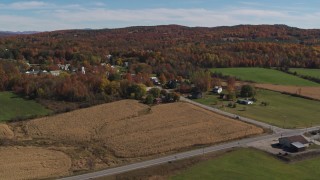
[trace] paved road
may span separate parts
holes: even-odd
[[[92,179],[105,176],[117,174],[143,168],[166,163],[174,161],[191,157],[198,156],[203,154],[210,153],[222,150],[243,146],[245,146],[250,143],[266,139],[273,138],[278,138],[282,136],[289,136],[298,134],[302,134],[305,130],[295,130],[293,131],[287,131],[282,133],[278,133],[261,136],[243,139],[230,142],[216,145],[204,148],[189,151],[175,154],[155,159],[136,163],[119,167],[113,168],[108,169],[91,173],[75,176],[63,178],[62,180],[83,180]]]
[[[92,179],[105,176],[117,174],[143,168],[166,163],[174,161],[191,157],[198,156],[203,154],[210,153],[222,150],[243,146],[245,146],[250,143],[267,139],[272,138],[278,138],[284,136],[289,136],[302,134],[307,131],[316,130],[320,129],[320,126],[310,128],[298,129],[288,130],[290,129],[284,129],[264,123],[256,121],[255,120],[243,117],[239,117],[239,120],[253,124],[265,128],[273,130],[273,134],[271,134],[255,137],[237,140],[208,147],[189,151],[175,154],[155,159],[145,161],[119,167],[112,168],[95,172],[70,177],[62,178],[62,180],[83,180]],[[185,98],[181,98],[182,101],[188,102],[203,108],[232,118],[235,118],[237,115],[229,113],[210,107],[200,104]]]
[[[215,108],[201,104],[186,98],[182,97],[181,98],[180,100],[183,101],[190,103],[208,110],[211,111],[215,112],[222,115],[232,118],[236,118],[237,116],[237,119],[245,122],[259,126],[266,129],[269,129],[276,133],[281,132],[283,132],[287,130],[265,123],[261,122],[248,118],[236,115],[236,114],[229,113],[216,108]]]

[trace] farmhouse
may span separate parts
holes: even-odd
[[[295,136],[285,137],[279,138],[279,144],[285,149],[295,152],[304,151],[306,147],[307,147],[309,142],[302,136],[300,135]]]
[[[59,76],[60,74],[60,70],[55,70],[57,71],[50,71],[51,75],[55,76]]]
[[[41,72],[38,70],[34,70],[34,69],[31,71],[26,71],[25,73],[29,75],[37,75]]]
[[[153,83],[155,85],[161,85],[157,77],[150,77],[150,79]]]
[[[222,87],[218,86],[215,86],[212,91],[214,93],[220,94],[222,91]]]

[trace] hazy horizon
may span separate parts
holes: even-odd
[[[153,0],[139,0],[134,2],[127,0],[110,1],[94,0],[93,1],[75,0],[64,1],[60,0],[53,1],[45,0],[32,1],[4,0],[0,4],[0,31],[49,31],[69,29],[89,29],[121,28],[135,26],[149,26],[174,24],[192,27],[206,27],[231,26],[245,24],[255,25],[266,24],[270,25],[277,24],[283,24],[304,29],[320,29],[320,23],[318,20],[320,2],[313,0],[306,2],[302,2],[298,0],[284,0],[280,2],[273,0],[267,2],[263,2],[250,0],[231,0],[227,2],[219,0],[176,0],[174,1],[164,0],[160,2]]]

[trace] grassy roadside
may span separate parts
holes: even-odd
[[[275,125],[279,127],[292,128],[299,128],[312,126],[320,124],[320,102],[292,96],[283,94],[277,92],[266,90],[258,89],[256,97],[258,101],[251,105],[243,105],[237,104],[236,108],[226,107],[229,102],[220,100],[217,95],[206,95],[201,99],[196,99],[195,101],[203,104],[211,106],[218,107],[222,110],[260,121]],[[267,102],[270,104],[266,106],[261,106],[261,102]]]
[[[291,164],[286,163],[282,161],[278,160],[270,155],[258,150],[250,149],[240,149],[235,151],[228,153],[215,159],[203,162],[185,170],[171,177],[172,180],[199,179],[262,179],[260,180],[267,179],[265,180],[274,179],[319,179],[320,171],[319,172],[320,162],[320,157],[317,158],[306,160]]]
[[[0,92],[0,122],[3,122],[19,118],[25,118],[37,116],[41,116],[49,114],[51,111],[47,109],[41,105],[32,100],[26,100],[10,92]]]

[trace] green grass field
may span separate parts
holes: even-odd
[[[202,99],[196,99],[195,101],[203,104],[211,106],[217,104],[222,103],[226,106],[220,110],[222,110],[260,121],[264,122],[281,127],[289,128],[308,127],[312,125],[320,125],[320,102],[292,96],[283,94],[276,92],[266,90],[258,89],[256,97],[258,101],[251,105],[243,105],[237,104],[237,108],[232,108],[226,107],[228,103],[227,101],[221,101],[217,95],[207,95]],[[263,101],[270,103],[268,106],[262,106],[261,103]]]
[[[297,68],[290,68],[289,71],[291,72],[295,72],[299,75],[309,76],[317,78],[320,78],[320,69],[313,69]]]
[[[31,100],[26,100],[10,92],[0,92],[0,122],[3,121],[7,121],[16,118],[26,118],[34,116],[40,116],[49,114],[51,111],[45,108],[41,105]]]
[[[241,80],[246,81],[250,81],[258,83],[277,84],[282,85],[286,85],[307,86],[320,86],[320,84],[300,78],[283,72],[272,69],[258,68],[214,68],[210,71],[221,73],[225,75],[233,76]]]
[[[312,179],[317,180],[320,176],[320,157],[315,158],[302,161],[295,163],[289,164],[281,161],[277,159],[270,155],[260,151],[251,149],[241,149],[228,153],[215,159],[206,161],[196,165],[170,178],[174,180],[197,179],[224,179],[232,179],[242,180],[252,179],[267,180],[274,179],[272,180],[283,179],[291,180],[294,179]]]

